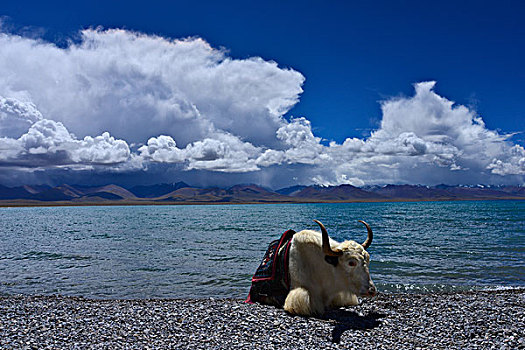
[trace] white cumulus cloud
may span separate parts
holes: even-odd
[[[184,164],[186,170],[205,170],[225,172],[229,173],[238,172],[248,172],[261,170],[254,162],[260,153],[260,149],[247,142],[243,142],[238,138],[229,134],[216,134],[214,138],[208,138],[188,144],[185,148],[178,148],[176,143],[171,136],[163,135],[149,139],[146,145],[139,148],[140,155],[143,159],[160,163],[180,163]]]
[[[26,133],[17,138],[0,137],[0,165],[17,165],[27,167],[44,166],[51,167],[63,165],[83,164],[94,165],[113,165],[128,161],[130,157],[130,149],[125,141],[116,139],[106,132],[96,137],[87,136],[80,140],[70,133],[62,123],[46,119],[40,119],[29,127]]]
[[[243,136],[246,141],[259,144],[273,140],[275,132],[282,124],[282,117],[298,100],[304,77],[295,70],[279,68],[277,63],[256,58],[237,60],[227,57],[224,51],[213,48],[201,38],[174,40],[122,30],[88,30],[81,31],[82,41],[65,49],[43,41],[0,33],[0,95],[30,101],[48,118],[61,122],[72,132],[81,137],[100,134],[106,131],[131,143],[145,143],[149,138],[169,134],[180,144],[201,140],[219,131]]]
[[[500,175],[525,175],[525,148],[519,145],[514,145],[509,151],[502,155],[505,160],[495,159],[487,166],[487,169],[490,169],[492,173]]]
[[[41,113],[38,110],[35,105],[30,102],[25,103],[13,98],[6,98],[0,95],[0,137],[19,137],[28,130],[29,127],[34,123],[43,118]]]
[[[365,140],[355,139],[346,139],[342,145],[332,143],[328,152],[336,161],[334,165],[333,181],[342,182],[342,178],[360,179],[368,183],[403,182],[435,183],[439,181],[449,183],[458,183],[470,177],[477,180],[492,181],[490,174],[521,174],[519,168],[522,147],[507,140],[510,135],[501,135],[496,131],[487,129],[482,119],[475,112],[462,105],[458,105],[434,92],[435,81],[415,83],[415,95],[411,97],[394,98],[382,102],[382,119],[380,127]]]
[[[81,40],[63,48],[41,40],[4,33],[0,35],[0,167],[13,171],[39,168],[40,172],[56,168],[119,172],[141,172],[146,176],[154,169],[169,169],[169,181],[183,173],[222,174],[238,180],[242,174],[259,174],[265,185],[300,183],[338,184],[411,183],[523,182],[525,171],[525,152],[523,146],[512,143],[507,135],[488,129],[479,115],[473,110],[438,95],[433,81],[416,83],[414,96],[392,98],[381,102],[381,125],[366,138],[347,138],[343,143],[327,142],[313,131],[311,123],[306,117],[287,117],[286,113],[298,102],[305,77],[301,73],[260,58],[237,59],[229,57],[226,51],[214,48],[201,38],[175,40],[123,30],[88,30],[81,31]]]

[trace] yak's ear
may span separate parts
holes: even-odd
[[[325,255],[325,261],[330,264],[336,267],[338,263],[338,259],[339,260],[337,256],[331,256]]]

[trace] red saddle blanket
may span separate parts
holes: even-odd
[[[279,307],[283,307],[287,295],[290,289],[289,273],[288,269],[289,251],[292,238],[295,233],[293,230],[288,230],[283,234],[279,240],[272,241],[269,245],[262,261],[252,278],[252,285],[246,302],[251,303],[258,302]]]

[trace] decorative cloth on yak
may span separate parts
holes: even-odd
[[[288,230],[283,234],[279,240],[275,240],[270,243],[262,261],[252,278],[252,285],[246,302],[251,303],[258,302],[279,307],[283,307],[286,298],[290,289],[290,280],[288,267],[289,253],[292,237],[296,232],[292,230]]]

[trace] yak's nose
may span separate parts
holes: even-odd
[[[368,295],[369,297],[373,297],[377,294],[377,290],[376,290],[375,286],[370,286],[368,290]]]

